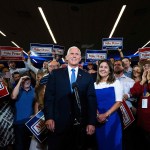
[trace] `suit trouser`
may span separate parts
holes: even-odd
[[[28,128],[24,125],[26,124],[20,124],[18,125],[14,125],[15,139],[15,147],[14,145],[15,149],[16,150],[29,150],[29,148],[31,140],[31,135],[32,135]]]
[[[78,126],[74,126],[67,131],[63,133],[59,134],[54,132],[54,133],[49,132],[48,139],[47,138],[48,146],[48,150],[84,150],[88,149],[86,147],[86,140],[87,136],[85,130],[86,129],[83,129],[80,125]]]

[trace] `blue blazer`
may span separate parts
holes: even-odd
[[[71,104],[72,96],[70,82],[68,71],[68,68],[61,68],[53,71],[53,72],[49,77],[46,87],[46,89],[44,99],[44,108],[45,120],[52,119],[55,121],[55,132],[63,132],[67,130],[71,125],[71,119],[70,115],[71,111]],[[77,81],[78,86],[78,90],[81,104],[81,112],[82,120],[84,125],[95,125],[96,121],[96,112],[97,108],[95,91],[94,86],[94,82],[92,76],[86,72],[79,68],[76,83]]]

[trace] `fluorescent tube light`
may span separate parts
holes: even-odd
[[[23,51],[28,57],[28,54],[23,50]]]
[[[50,34],[52,38],[54,43],[57,44],[57,43],[51,29],[45,15],[41,7],[38,7],[38,8],[43,19]]]
[[[10,42],[16,46],[16,47],[21,48],[13,41]]]
[[[150,42],[149,40],[144,46],[143,44],[143,47],[141,48],[143,48],[149,44]]]
[[[37,62],[35,59],[32,59],[36,64]]]
[[[150,42],[149,40],[145,45],[142,46],[142,48],[143,48],[149,44]],[[135,55],[140,52],[138,51],[135,53],[133,54]]]
[[[6,34],[4,34],[1,30],[0,33],[1,34],[4,36],[6,36]]]
[[[111,38],[119,22],[124,11],[126,7],[126,5],[123,5],[121,10],[115,23],[111,32],[109,36],[109,38]]]
[[[139,51],[136,51],[138,52],[134,53],[135,56]]]

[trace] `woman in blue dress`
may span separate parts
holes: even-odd
[[[113,68],[112,64],[108,61],[104,60],[99,63],[98,67],[97,78],[95,85],[96,94],[97,98],[97,118],[98,124],[96,128],[96,137],[98,146],[98,150],[122,150],[122,126],[120,116],[118,112],[118,110],[121,104],[123,95],[123,89],[119,81],[115,79],[114,74]]]

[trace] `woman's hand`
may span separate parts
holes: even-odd
[[[107,119],[108,117],[107,113],[102,113],[104,114],[97,114],[97,121],[100,123],[104,123],[109,120]]]

